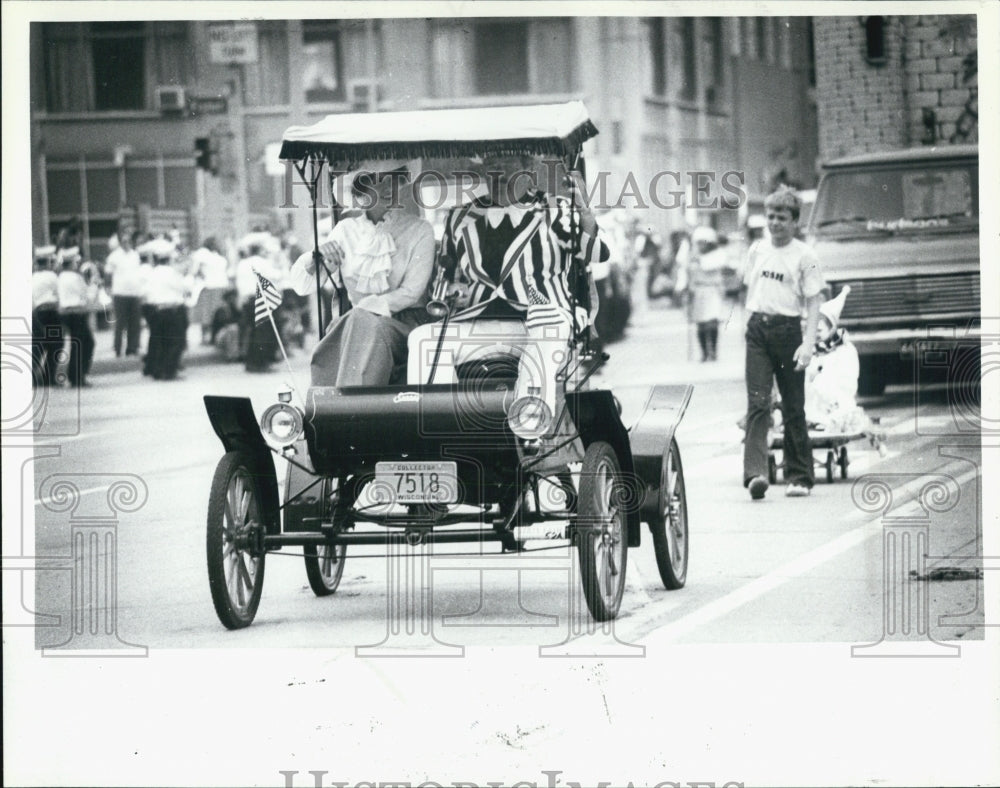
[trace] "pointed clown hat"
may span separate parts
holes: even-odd
[[[828,319],[834,329],[838,327],[842,311],[847,297],[852,289],[849,285],[845,285],[835,298],[830,299],[820,306],[820,313]]]

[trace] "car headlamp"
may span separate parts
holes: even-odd
[[[552,424],[553,417],[551,409],[542,398],[535,396],[524,396],[515,401],[508,412],[507,420],[511,430],[518,437],[527,439],[541,437],[549,430]]]
[[[285,403],[279,403],[271,406],[265,411],[261,419],[261,428],[264,435],[276,443],[283,446],[293,444],[303,433],[303,417],[300,411],[292,405]]]

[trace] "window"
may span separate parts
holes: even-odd
[[[696,96],[696,90],[697,54],[695,34],[695,18],[686,17],[679,20],[682,45],[682,81],[680,95],[684,100],[694,100]]]
[[[661,96],[666,94],[667,88],[666,55],[666,20],[662,17],[648,20],[649,46],[652,79],[651,92],[655,95]]]
[[[43,24],[41,34],[45,75],[45,107],[51,113],[144,110],[150,108],[155,85],[188,85],[194,80],[193,59],[189,43],[187,22],[95,22]]]
[[[258,22],[258,63],[245,65],[245,102],[251,106],[268,106],[288,104],[290,100],[289,81],[289,57],[287,27],[284,21],[271,22],[263,21]]]
[[[479,95],[558,94],[572,90],[574,82],[574,46],[572,18],[534,18],[530,20],[482,20],[458,22],[450,20],[431,21],[428,54],[428,79],[432,87],[432,95],[437,98],[459,98]]]
[[[345,100],[345,89],[343,77],[343,62],[339,27],[337,23],[310,21],[304,21],[303,26],[303,56],[305,63],[303,74],[303,88],[307,102],[333,102]]]
[[[757,59],[762,60],[767,59],[767,27],[768,19],[763,17],[758,17],[754,19],[755,43],[755,51]]]
[[[527,93],[529,88],[528,73],[528,22],[523,22],[477,23],[474,36],[475,58],[475,84],[477,93],[483,95],[516,94]]]
[[[91,50],[94,78],[94,109],[99,111],[106,110],[126,110],[141,109],[145,107],[144,61],[145,47],[143,22],[103,22],[91,24]]]
[[[714,17],[705,20],[703,39],[705,72],[704,82],[705,86],[706,100],[710,105],[718,102],[722,97],[721,89],[725,81],[724,72],[724,51],[723,22],[721,18]]]

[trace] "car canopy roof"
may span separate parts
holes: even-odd
[[[366,160],[469,157],[490,154],[570,155],[598,133],[581,101],[556,104],[330,115],[313,125],[288,127],[283,137],[279,158],[287,160],[319,159],[340,164]]]

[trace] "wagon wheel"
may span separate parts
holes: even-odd
[[[849,466],[848,451],[845,445],[840,448],[839,458],[838,462],[840,467],[840,473],[841,479],[848,479],[848,464]]]
[[[689,544],[688,537],[688,520],[684,480],[680,454],[676,441],[672,439],[662,466],[657,513],[650,523],[656,560],[661,580],[667,590],[681,589],[685,584],[688,565]]]
[[[770,453],[768,456],[768,478],[769,484],[775,484],[777,481],[777,462],[774,454]]]
[[[587,446],[580,475],[576,536],[583,589],[588,608],[595,620],[603,621],[615,618],[623,598],[627,557],[627,538],[618,459],[612,447],[607,442],[597,441]]]
[[[824,464],[826,473],[826,479],[827,483],[833,483],[834,479],[834,468],[835,456],[833,450],[828,450]]]
[[[207,564],[212,600],[219,619],[229,630],[247,627],[254,619],[260,600],[264,578],[265,554],[257,538],[263,528],[261,493],[251,471],[254,465],[249,456],[242,451],[231,451],[224,455],[216,468],[210,494],[207,523]]]
[[[323,544],[319,545],[305,545],[304,550],[304,558],[307,577],[311,588],[316,596],[321,597],[331,595],[337,590],[343,574],[346,550],[346,545],[340,544]]]
[[[331,595],[337,590],[343,574],[346,551],[346,545],[314,544],[304,546],[304,559],[307,577],[311,588],[316,596],[321,597]],[[325,519],[331,513],[334,502],[333,479],[325,478],[321,483],[321,500],[320,505],[321,517]]]

